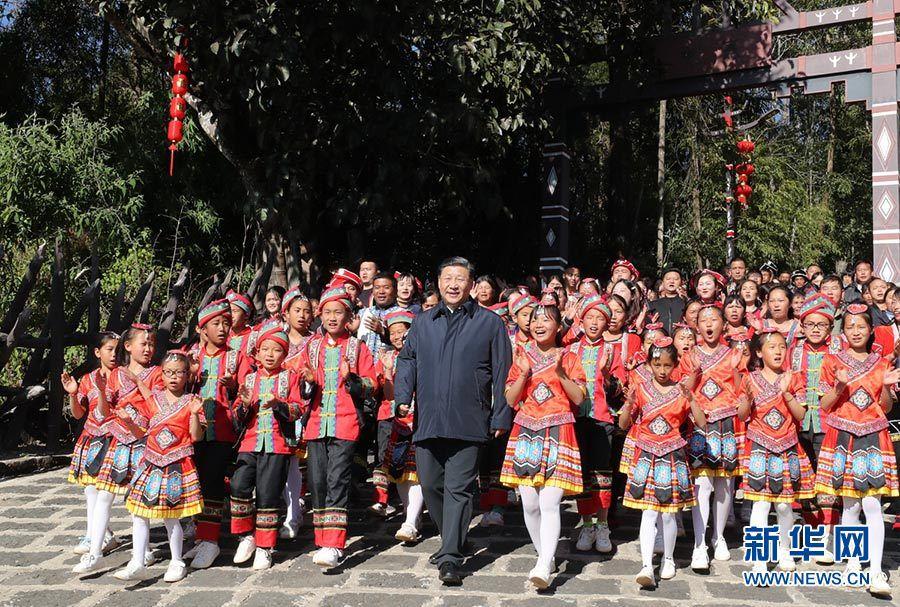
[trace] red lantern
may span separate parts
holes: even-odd
[[[751,186],[750,186],[745,183],[738,185],[735,191],[738,195],[742,195],[748,198],[752,194],[753,190]]]
[[[172,78],[172,83],[171,92],[175,95],[182,96],[186,94],[188,85],[188,79],[187,75],[178,73],[180,74],[175,74]]]
[[[747,196],[740,194],[736,197],[736,198],[739,203],[743,207],[747,205]]]
[[[176,53],[174,59],[173,68],[175,72],[180,72],[185,73],[189,71],[188,63],[186,58],[180,53]]]
[[[169,111],[171,117],[180,120],[184,119],[187,107],[185,100],[181,97],[176,96],[171,99]]]
[[[181,142],[183,138],[183,122],[174,118],[168,122],[167,139],[174,144]]]

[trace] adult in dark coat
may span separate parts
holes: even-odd
[[[505,383],[512,357],[510,340],[501,319],[469,298],[474,278],[474,268],[465,258],[455,257],[444,261],[438,269],[438,287],[442,301],[438,306],[418,315],[412,324],[398,359],[395,380],[395,401],[398,406],[415,402],[414,433],[417,472],[429,513],[440,532],[443,545],[433,557],[439,568],[439,577],[445,585],[458,585],[462,582],[459,567],[464,559],[463,548],[472,515],[472,499],[476,486],[480,453],[490,436],[501,436],[511,428],[512,414],[504,396]]]

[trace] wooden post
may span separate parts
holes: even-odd
[[[567,146],[561,142],[545,144],[543,154],[542,205],[541,209],[542,231],[540,262],[540,273],[545,280],[552,273],[561,273],[568,264],[569,248],[569,174],[570,158]]]
[[[63,399],[63,391],[60,379],[64,363],[65,337],[66,327],[64,311],[65,291],[65,279],[62,255],[58,241],[55,247],[55,256],[52,273],[50,303],[48,311],[50,323],[50,348],[48,374],[49,391],[48,412],[48,426],[47,443],[48,449],[53,450],[58,446],[62,423]]]
[[[26,303],[45,259],[44,255],[45,245],[41,244],[38,248],[23,276],[18,289],[0,325],[0,332],[9,333]]]
[[[89,303],[88,309],[87,330],[88,334],[95,338],[98,334],[100,330],[100,297],[101,293],[100,284],[99,255],[96,251],[93,251],[91,257],[91,268],[90,281],[98,285],[94,296]],[[90,363],[92,368],[97,361],[94,355],[94,348],[89,346],[86,349],[85,363]]]
[[[117,333],[121,333],[123,329],[121,316],[125,298],[126,284],[124,280],[122,280],[119,287],[110,312],[107,322],[107,330],[112,331]]]
[[[161,360],[170,346],[172,328],[174,323],[176,313],[182,298],[186,283],[188,274],[188,268],[186,265],[180,272],[178,277],[171,290],[169,299],[161,315],[158,326],[157,337],[157,346],[154,357],[154,362],[157,363]]]
[[[120,325],[123,330],[127,329],[134,322],[143,306],[145,298],[152,287],[153,282],[155,278],[155,272],[151,272],[147,279],[139,288],[127,310],[120,321]]]

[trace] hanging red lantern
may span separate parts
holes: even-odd
[[[179,73],[174,75],[173,74],[171,91],[174,95],[181,96],[185,95],[187,93],[188,81],[187,75]]]
[[[747,204],[747,200],[748,202],[747,196],[742,194],[739,194],[736,198],[739,203],[744,208]]]
[[[173,97],[170,102],[170,106],[169,111],[170,117],[180,120],[184,119],[187,107],[185,100],[181,97]]]
[[[745,183],[741,183],[743,184],[738,185],[735,191],[738,195],[742,195],[748,198],[752,194],[753,190],[751,186],[750,186]]]
[[[183,139],[183,122],[187,108],[187,103],[184,97],[188,93],[189,79],[187,73],[189,69],[187,58],[180,52],[176,52],[173,59],[173,74],[171,82],[171,91],[174,97],[170,100],[169,113],[171,119],[168,124],[167,133],[167,138],[169,142],[170,160],[169,172],[171,177],[174,171],[174,155],[178,145]],[[184,37],[184,46],[187,47],[187,39]]]
[[[180,53],[176,53],[174,57],[173,68],[175,72],[187,73],[189,69],[187,60],[184,55]]]
[[[182,141],[183,139],[183,122],[174,118],[168,122],[167,139],[174,145]]]

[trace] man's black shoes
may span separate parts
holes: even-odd
[[[462,583],[462,577],[456,564],[451,562],[445,562],[439,566],[439,578],[442,583],[447,586],[460,586]]]

